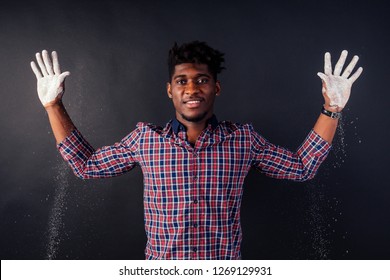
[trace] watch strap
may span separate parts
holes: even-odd
[[[341,117],[342,113],[340,112],[334,112],[326,110],[323,106],[321,112],[321,113],[326,115],[327,116],[332,118],[333,119],[339,119]]]

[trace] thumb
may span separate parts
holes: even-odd
[[[317,75],[325,82],[326,82],[328,78],[327,75],[323,74],[325,73],[318,72]]]
[[[65,78],[71,74],[69,73],[71,72],[67,71],[62,73],[59,75],[59,82],[60,84],[64,82]]]
[[[322,82],[322,94],[326,96],[326,90],[327,92],[326,87],[328,78],[327,75],[323,74],[325,73],[318,72],[317,75],[321,78]]]

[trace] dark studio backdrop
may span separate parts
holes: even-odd
[[[143,259],[146,239],[143,224],[143,177],[139,168],[118,178],[86,181],[76,178],[57,152],[47,117],[36,93],[36,81],[29,64],[35,53],[44,49],[58,51],[62,70],[72,72],[66,81],[65,105],[75,124],[94,147],[114,144],[135,128],[138,120],[163,125],[174,116],[173,107],[166,94],[167,70],[167,52],[175,41],[181,43],[197,39],[205,41],[226,54],[226,70],[220,76],[223,91],[216,101],[215,111],[219,119],[253,124],[257,131],[272,142],[296,150],[318,118],[322,103],[321,82],[316,73],[323,70],[323,54],[330,50],[334,63],[343,49],[360,56],[359,66],[364,66],[364,72],[354,85],[330,155],[313,181],[298,183],[271,179],[253,170],[246,179],[241,215],[243,231],[242,255],[244,259],[390,259],[390,192],[388,180],[389,98],[388,84],[389,12],[384,2],[334,1],[196,1],[81,1],[34,2],[0,1],[0,8],[0,126],[1,132],[0,185],[0,259]]]

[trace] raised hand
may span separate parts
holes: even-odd
[[[322,92],[324,96],[325,100],[325,107],[329,107],[333,108],[337,111],[341,111],[345,106],[350,96],[351,90],[352,85],[361,74],[364,69],[360,66],[352,76],[350,75],[358,61],[359,57],[355,55],[349,64],[345,69],[343,73],[341,74],[348,52],[344,50],[335,66],[333,73],[332,72],[331,60],[331,56],[329,52],[325,53],[324,64],[324,73],[320,72],[316,74],[322,79],[323,83]]]
[[[44,107],[47,107],[60,102],[62,97],[64,93],[64,82],[66,77],[70,75],[68,71],[61,73],[57,54],[54,50],[52,53],[52,62],[47,51],[43,49],[42,54],[36,52],[36,59],[40,69],[39,69],[34,61],[31,62],[31,67],[37,79],[37,89],[39,98]]]

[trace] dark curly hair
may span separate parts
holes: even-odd
[[[188,43],[185,43],[180,46],[175,42],[173,46],[169,51],[168,64],[169,77],[169,81],[171,81],[176,65],[184,63],[195,63],[204,64],[208,65],[208,68],[214,79],[217,80],[217,76],[222,70],[227,69],[221,65],[225,62],[224,53],[221,52],[208,46],[207,43],[198,41],[193,41]]]

